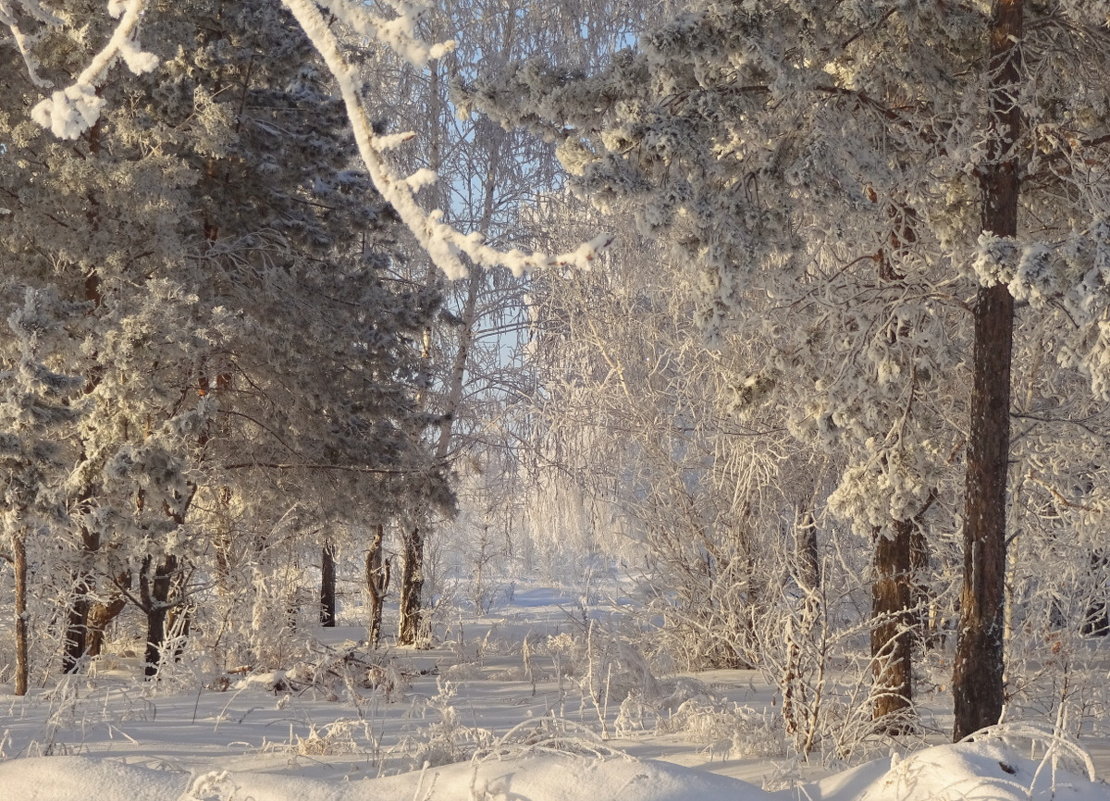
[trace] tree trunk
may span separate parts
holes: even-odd
[[[378,524],[366,556],[366,582],[369,600],[369,612],[368,639],[370,646],[375,648],[381,643],[383,607],[390,579],[391,561],[383,558],[384,525]]]
[[[145,665],[144,673],[147,678],[152,678],[157,675],[165,648],[167,616],[170,607],[169,598],[173,575],[176,570],[176,556],[167,556],[155,569],[153,578],[148,577],[149,563],[149,556],[140,577],[140,587],[141,599],[147,619],[147,629],[145,655],[144,661]]]
[[[424,582],[423,563],[423,532],[416,526],[403,531],[402,540],[402,568],[400,594],[400,616],[398,632],[398,645],[416,645],[420,634],[422,613],[421,596]]]
[[[793,619],[787,635],[788,644],[782,682],[782,713],[786,732],[799,741],[799,751],[805,756],[811,752],[816,731],[812,724],[813,711],[810,702],[807,669],[807,659],[802,647],[803,642],[812,642],[813,630],[821,614],[821,570],[817,526],[812,513],[807,510],[794,527],[794,556],[792,572],[795,583],[805,595],[800,615]]]
[[[18,696],[26,695],[28,690],[29,672],[29,651],[27,587],[27,564],[25,534],[24,529],[19,529],[12,537],[13,564],[15,576],[15,615],[14,628],[16,659],[14,694]]]
[[[964,572],[953,682],[955,721],[953,737],[956,741],[999,721],[1003,709],[1004,643],[1004,610],[1007,474],[1009,451],[1010,373],[1014,315],[1013,298],[1004,284],[978,289],[974,310],[973,384],[971,398],[964,522]],[[1020,176],[1017,148],[1022,123],[1016,95],[1022,73],[1020,45],[1023,33],[1023,0],[995,0],[990,25],[988,157],[981,174],[983,230],[1001,237],[1016,237]]]
[[[321,559],[320,612],[319,616],[320,622],[324,627],[334,627],[336,623],[336,573],[335,552],[332,544],[328,543],[322,548]]]
[[[876,528],[874,534],[874,558],[875,579],[872,588],[871,656],[874,679],[872,718],[877,721],[886,720],[885,729],[892,732],[902,732],[913,703],[912,680],[914,629],[912,624],[913,592],[911,554],[914,520],[893,521],[887,530]]]
[[[82,548],[79,564],[73,575],[73,594],[67,615],[66,635],[62,664],[64,673],[76,673],[80,668],[87,651],[88,617],[91,606],[90,597],[93,587],[91,564],[95,554],[99,549],[99,536],[82,526]]]
[[[107,603],[94,603],[88,611],[87,620],[87,640],[86,655],[91,658],[101,655],[107,626],[125,609],[126,601],[124,597],[118,594],[112,596]]]

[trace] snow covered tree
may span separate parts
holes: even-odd
[[[1085,3],[1001,0],[997,2],[843,3],[796,0],[766,3],[708,2],[649,33],[609,69],[585,77],[527,62],[506,81],[477,86],[473,101],[507,123],[525,126],[559,143],[561,156],[580,187],[602,205],[630,204],[648,235],[665,235],[689,261],[709,300],[704,317],[711,329],[778,325],[778,350],[802,369],[782,370],[784,355],[772,365],[810,396],[797,421],[850,457],[834,503],[859,526],[878,526],[894,538],[952,483],[950,457],[966,442],[962,521],[966,562],[954,683],[957,738],[997,721],[1002,705],[1003,627],[1002,623],[1013,299],[1022,300],[1025,325],[1059,332],[1055,350],[1104,393],[1103,363],[1105,183],[1097,174],[1104,161],[1106,91],[1089,78],[1105,65],[1106,13]],[[950,424],[965,399],[969,423]],[[838,312],[821,319],[830,300]]]
[[[74,311],[60,307],[56,297],[44,290],[27,289],[20,303],[7,318],[11,336],[5,340],[4,368],[0,375],[4,387],[0,405],[0,481],[3,487],[3,524],[11,545],[11,555],[15,576],[15,695],[27,694],[30,654],[30,628],[27,536],[39,531],[48,539],[52,530],[66,525],[66,481],[73,455],[65,433],[80,414],[80,407],[70,401],[80,392],[81,379],[51,371],[44,360],[50,358],[51,340],[67,337],[60,323],[61,315]],[[1,294],[7,300],[14,300],[10,283]]]
[[[521,213],[562,181],[551,146],[519,132],[508,131],[486,118],[459,114],[454,95],[456,83],[494,73],[513,61],[543,53],[584,65],[602,62],[645,11],[621,0],[602,4],[575,2],[549,9],[499,0],[477,0],[465,4],[437,3],[420,25],[428,40],[457,39],[453,52],[417,71],[398,54],[376,51],[366,57],[361,72],[376,88],[367,101],[376,116],[388,121],[389,130],[415,132],[415,143],[397,151],[396,159],[411,171],[430,169],[441,177],[437,185],[422,189],[421,197],[443,213],[441,219],[464,234],[478,236],[500,248],[532,248],[543,235],[521,219]],[[439,419],[428,435],[438,461],[455,466],[481,464],[483,470],[516,462],[510,452],[520,447],[521,436],[512,417],[530,391],[531,380],[522,352],[526,344],[527,315],[524,298],[530,278],[466,257],[468,276],[446,283],[426,253],[412,252],[408,268],[411,277],[443,286],[444,310],[437,324],[427,329],[427,358],[433,377],[426,400]],[[419,581],[421,553],[431,537],[453,538],[452,522],[425,518],[417,511],[412,522],[400,528],[401,545],[399,642],[410,645],[421,635]],[[512,515],[480,492],[459,498],[466,522],[465,507]],[[500,483],[488,480],[462,483],[472,489]],[[502,479],[512,481],[511,469]]]
[[[7,151],[0,174],[5,209],[0,238],[16,273],[31,281],[53,273],[66,296],[86,305],[76,326],[85,340],[58,357],[83,377],[92,412],[69,434],[84,453],[74,480],[82,541],[77,564],[68,667],[75,668],[86,651],[87,618],[94,604],[117,594],[134,602],[146,616],[149,672],[160,660],[168,614],[183,610],[205,571],[235,567],[219,553],[246,555],[293,506],[332,522],[365,515],[386,516],[402,504],[449,504],[445,480],[419,436],[429,420],[417,401],[424,374],[413,342],[436,306],[436,292],[391,277],[394,215],[352,164],[354,152],[342,108],[295,22],[278,5],[198,3],[152,5],[147,25],[162,62],[158,73],[103,87],[99,95],[116,110],[68,144],[39,133],[17,111],[36,90],[29,83],[5,86],[3,144]],[[59,78],[68,65],[79,64],[102,33],[93,25],[48,27],[34,49],[39,74]],[[68,20],[101,19],[76,1],[57,12]],[[221,533],[213,550],[207,526]]]
[[[537,404],[540,472],[552,489],[567,481],[600,504],[611,504],[627,539],[623,549],[610,541],[606,549],[628,561],[648,593],[649,614],[664,618],[654,646],[690,667],[762,665],[756,632],[775,593],[770,565],[779,561],[778,521],[807,473],[801,466],[790,480],[793,447],[782,418],[759,402],[770,386],[745,383],[762,360],[738,340],[718,349],[708,346],[693,320],[697,295],[678,275],[685,266],[671,262],[662,248],[635,239],[615,243],[595,270],[583,275],[551,272],[537,277],[532,288],[534,341],[529,351],[539,373]],[[536,213],[560,221],[554,230],[569,237],[603,220],[584,216],[569,197],[565,208],[552,201]]]

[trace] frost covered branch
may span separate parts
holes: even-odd
[[[279,470],[328,470],[368,474],[389,475],[409,475],[421,472],[419,468],[394,469],[390,468],[377,468],[365,465],[354,465],[313,463],[309,462],[299,463],[289,463],[250,461],[223,465],[223,470],[232,470],[256,468]]]
[[[140,74],[151,71],[157,66],[158,60],[153,54],[140,50],[134,38],[138,24],[145,8],[147,0],[130,0],[125,5],[117,0],[110,0],[108,10],[110,15],[120,20],[110,40],[68,87],[54,92],[51,97],[40,101],[32,111],[32,118],[59,138],[75,139],[95,124],[104,105],[103,99],[98,95],[97,85],[103,82],[107,72],[117,60],[122,59],[133,73]]]
[[[282,0],[294,16],[336,79],[351,122],[360,154],[376,188],[391,205],[438,267],[450,278],[461,278],[468,273],[459,257],[462,253],[477,265],[486,267],[505,266],[518,275],[530,269],[558,265],[587,266],[613,238],[604,234],[569,252],[552,256],[540,253],[529,254],[515,249],[507,252],[486,245],[481,233],[464,234],[444,222],[442,210],[425,211],[416,201],[415,190],[429,181],[428,170],[406,177],[394,173],[382,152],[397,143],[396,137],[377,137],[373,132],[369,116],[358,94],[356,73],[344,56],[337,38],[312,0]],[[397,24],[383,34],[379,28],[379,38],[394,48],[417,64],[446,52],[449,45],[428,46],[417,43],[410,22]],[[340,5],[350,11],[349,4],[329,0],[323,4],[330,9]],[[399,20],[410,18],[404,11],[410,7],[398,4]],[[404,31],[400,39],[387,35],[392,31]]]
[[[41,88],[52,88],[52,82],[38,75],[36,61],[32,52],[32,45],[37,36],[25,33],[20,26],[14,6],[10,0],[0,0],[0,23],[7,26],[11,32],[14,42],[24,61],[30,80]],[[60,24],[60,20],[36,0],[24,0],[20,5],[27,14],[36,22],[46,25]]]
[[[610,235],[600,235],[570,251],[555,255],[499,249],[488,245],[481,233],[464,234],[444,222],[443,210],[426,211],[415,199],[420,188],[436,180],[435,172],[423,169],[408,177],[395,172],[383,154],[412,135],[376,136],[359,93],[360,80],[356,69],[347,60],[333,27],[337,21],[361,37],[377,40],[418,68],[452,51],[454,42],[427,44],[415,30],[424,6],[405,0],[388,0],[396,14],[387,19],[347,0],[281,0],[303,30],[337,82],[363,162],[378,192],[388,201],[436,265],[451,279],[467,275],[462,256],[481,267],[505,266],[518,275],[530,269],[558,265],[571,265],[586,268],[613,239]],[[150,71],[157,65],[157,57],[138,48],[135,36],[149,0],[109,0],[108,13],[120,20],[107,44],[69,86],[40,101],[31,112],[34,120],[60,138],[75,139],[95,124],[106,104],[99,91],[110,68],[121,59],[135,75]],[[38,75],[27,37],[19,30],[12,0],[0,0],[0,20],[9,26],[25,60],[30,78],[42,87],[51,85]],[[37,0],[15,0],[25,13],[45,25],[58,25],[62,22],[40,6]]]

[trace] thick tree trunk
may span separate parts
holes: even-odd
[[[378,524],[366,556],[366,583],[369,601],[368,641],[371,647],[376,647],[381,643],[383,609],[390,578],[391,561],[383,558],[384,525]]]
[[[18,696],[27,695],[29,679],[29,644],[28,621],[27,561],[25,539],[25,533],[22,529],[12,535],[13,566],[15,575],[14,626],[16,661],[14,683],[14,694]]]
[[[126,604],[125,597],[118,595],[113,595],[107,603],[95,603],[90,608],[87,617],[87,640],[86,655],[91,658],[100,655],[102,651],[107,627],[123,610]]]
[[[872,591],[871,659],[874,678],[873,717],[876,721],[887,720],[885,727],[892,731],[902,731],[913,704],[912,680],[914,629],[911,610],[914,606],[911,551],[914,521],[893,521],[887,530],[875,529],[873,563],[875,575]]]
[[[925,627],[924,613],[927,603],[927,590],[918,583],[927,561],[927,550],[923,518],[935,499],[934,493],[911,520],[892,521],[888,531],[875,529],[873,561],[875,579],[872,588],[872,612],[871,653],[875,692],[873,699],[873,719],[888,721],[881,727],[892,733],[904,732],[909,724],[909,716],[913,708],[913,660],[916,649],[922,644]]]
[[[322,548],[321,557],[320,614],[319,618],[323,627],[334,627],[336,623],[336,573],[335,552],[332,544],[328,543]]]
[[[416,645],[420,636],[422,611],[421,597],[424,582],[423,563],[423,534],[419,528],[415,527],[404,530],[402,538],[402,568],[400,594],[400,616],[398,632],[398,645]]]
[[[1007,475],[1009,451],[1010,372],[1014,314],[1013,298],[1004,284],[979,288],[974,309],[973,381],[968,445],[964,526],[964,575],[953,683],[956,741],[999,720],[1003,709],[1004,641],[1004,606]],[[1022,123],[1016,97],[1022,74],[1020,44],[1023,33],[1023,0],[995,0],[990,25],[990,60],[988,158],[981,175],[983,230],[1001,237],[1016,237],[1021,175],[1016,151]]]

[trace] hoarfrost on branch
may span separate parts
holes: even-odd
[[[346,57],[334,27],[336,21],[359,37],[373,39],[393,50],[418,69],[452,51],[453,41],[429,44],[416,32],[419,19],[427,10],[421,3],[389,0],[395,15],[384,18],[349,0],[281,0],[316,48],[336,81],[348,113],[360,154],[377,191],[388,201],[436,265],[452,280],[468,274],[461,255],[480,267],[505,266],[516,275],[538,268],[557,266],[587,267],[613,239],[603,234],[561,254],[526,253],[516,249],[505,251],[487,245],[481,233],[464,234],[443,221],[443,210],[424,211],[415,194],[436,179],[433,171],[423,170],[409,177],[396,173],[383,153],[409,139],[408,135],[381,137],[375,136],[369,115],[361,98],[359,74]],[[149,0],[109,0],[107,13],[119,21],[109,41],[69,86],[55,91],[32,109],[32,118],[59,138],[75,139],[96,124],[105,105],[96,88],[103,85],[112,66],[122,60],[133,74],[140,74],[157,68],[157,58],[139,47],[136,35]],[[45,29],[65,23],[34,0],[0,0],[0,21],[10,29],[12,40],[23,55],[29,79],[46,89],[49,83],[38,76],[33,50],[34,41]],[[20,16],[30,18],[37,28],[33,34],[27,34],[20,25]]]

